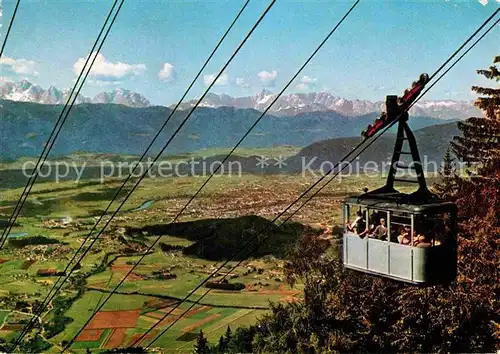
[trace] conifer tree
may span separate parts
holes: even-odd
[[[219,342],[217,347],[217,351],[220,353],[224,353],[226,350],[226,341],[225,341],[223,336],[220,336]]]
[[[440,198],[447,199],[454,195],[456,191],[457,185],[457,177],[455,163],[454,165],[455,160],[452,156],[450,148],[448,148],[444,156],[442,169],[439,171],[440,179],[439,183],[434,184],[434,189]]]
[[[462,135],[455,137],[451,144],[454,152],[459,158],[468,163],[479,163],[480,167],[478,171],[479,175],[483,177],[487,177],[493,172],[499,168],[500,164],[500,88],[490,88],[475,86],[471,89],[481,95],[475,102],[475,106],[484,111],[484,117],[472,117],[463,122],[457,123]],[[500,65],[500,56],[496,56],[491,67],[485,70],[477,70],[477,73],[496,83],[500,82],[500,72],[497,66]]]
[[[232,332],[230,326],[228,326],[226,331],[225,340],[226,343],[229,343],[232,337]]]
[[[210,351],[207,339],[205,337],[202,330],[200,330],[200,332],[198,336],[196,345],[195,345],[193,353],[196,354],[206,354],[210,353]]]

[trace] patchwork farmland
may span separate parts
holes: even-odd
[[[146,180],[125,205],[126,212],[120,213],[79,264],[71,278],[41,316],[42,327],[35,326],[28,334],[28,338],[37,338],[36,346],[48,352],[58,352],[73,339],[71,351],[102,350],[131,345],[154,324],[162,320],[140,343],[146,345],[162,331],[178,319],[174,326],[153,343],[168,350],[190,352],[197,335],[201,329],[210,341],[217,341],[227,329],[254,324],[256,319],[269,311],[270,303],[297,301],[302,296],[300,283],[292,289],[286,282],[283,268],[287,248],[292,246],[302,234],[320,234],[328,230],[339,213],[332,208],[345,193],[343,189],[336,192],[335,198],[323,197],[317,199],[315,214],[305,211],[296,216],[297,225],[282,232],[277,230],[271,242],[229,274],[227,287],[212,289],[195,307],[187,309],[210,288],[202,287],[170,314],[163,318],[181,299],[211,273],[216,284],[236,263],[236,259],[219,271],[214,271],[226,257],[240,247],[239,237],[247,237],[262,227],[303,188],[304,180],[299,176],[279,176],[265,177],[245,175],[238,180],[228,177],[220,177],[195,201],[176,227],[169,226],[168,222],[200,184],[200,179]],[[30,321],[37,301],[41,302],[64,272],[68,262],[84,240],[100,212],[106,205],[108,196],[116,191],[120,181],[116,180],[101,184],[90,181],[77,184],[70,182],[36,184],[33,191],[36,198],[21,214],[12,232],[16,237],[9,240],[0,254],[0,293],[3,303],[3,325],[0,329],[0,340],[12,343],[26,323]],[[148,246],[159,237],[159,242],[132,272],[83,330],[76,336],[80,329],[109,294],[129,272]],[[11,212],[21,189],[4,190],[0,213],[6,215]],[[276,190],[275,185],[282,185],[290,193],[285,195]],[[148,200],[153,201],[143,208],[138,208]],[[232,290],[232,284],[237,285],[238,290]]]
[[[286,282],[285,267],[287,252],[304,234],[316,237],[331,236],[341,224],[340,207],[342,199],[351,191],[359,189],[360,181],[356,176],[333,183],[282,228],[270,227],[267,240],[248,260],[237,258],[218,271],[218,267],[240,248],[243,242],[260,230],[269,227],[269,222],[316,178],[296,175],[243,175],[237,179],[229,176],[218,176],[192,203],[177,223],[168,224],[203,181],[195,177],[163,179],[145,179],[94,245],[80,262],[68,281],[39,318],[32,315],[66,269],[67,264],[84,241],[95,222],[120,184],[120,180],[112,179],[104,183],[93,181],[36,184],[33,190],[34,197],[23,210],[4,249],[0,251],[0,296],[2,303],[0,340],[11,345],[28,322],[36,323],[26,335],[32,341],[23,341],[22,351],[38,350],[46,352],[58,352],[70,343],[73,352],[97,351],[130,346],[143,336],[140,345],[147,346],[155,339],[153,346],[169,351],[190,352],[201,329],[210,342],[215,343],[226,330],[254,324],[256,319],[269,312],[270,304],[299,301],[302,296],[302,284],[296,283],[293,288]],[[21,192],[20,188],[4,190],[0,213],[5,216],[11,212]],[[209,275],[213,278],[184,302],[178,303]],[[374,175],[372,185],[380,184],[383,177]],[[79,334],[79,330],[95,312],[95,315]],[[156,241],[156,245],[145,255],[147,248]],[[146,331],[156,323],[155,328],[145,336]],[[113,295],[98,309],[113,290]],[[240,259],[242,264],[231,271]],[[226,273],[228,278],[218,285]],[[203,296],[197,305],[188,308]],[[156,337],[170,326],[162,336]]]

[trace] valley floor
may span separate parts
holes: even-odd
[[[84,281],[70,280],[42,315],[43,337],[53,345],[47,352],[58,352],[74,336],[100,304],[131,269],[146,249],[159,237],[160,241],[123,283],[76,339],[71,348],[75,352],[83,352],[86,348],[97,350],[130,345],[154,323],[163,320],[141,344],[145,345],[183,314],[181,319],[153,344],[168,351],[190,352],[201,328],[211,342],[216,342],[229,326],[233,329],[254,323],[256,318],[267,312],[270,302],[298,301],[302,295],[300,284],[292,289],[287,285],[283,272],[285,250],[272,244],[247,260],[228,275],[229,283],[242,284],[242,290],[212,290],[192,309],[191,304],[209,289],[202,287],[187,301],[174,310],[175,305],[222,263],[233,248],[237,249],[242,243],[234,238],[252,236],[283,210],[317,179],[298,175],[244,175],[240,177],[219,176],[214,178],[178,219],[182,226],[174,227],[167,225],[206,179],[201,177],[145,179],[80,263],[81,268],[74,272]],[[121,180],[111,180],[104,184],[89,180],[78,183],[70,182],[36,184],[0,256],[0,338],[7,342],[16,337],[23,326],[32,316],[35,299],[42,301],[58,278],[47,271],[63,271],[120,185]],[[284,233],[274,231],[282,244],[290,247],[301,233],[330,234],[341,226],[341,200],[350,193],[361,193],[364,187],[373,188],[384,183],[381,175],[363,179],[356,177],[335,180],[290,220],[301,226]],[[17,188],[4,190],[0,202],[0,222],[3,229],[23,189]],[[219,280],[237,262],[230,262],[213,279]],[[62,323],[64,327],[54,330],[54,323]],[[101,229],[108,217],[104,217],[97,230]],[[33,330],[27,337],[35,335]],[[123,201],[124,193],[118,198]]]

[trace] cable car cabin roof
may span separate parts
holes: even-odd
[[[396,211],[406,212],[416,214],[448,212],[456,212],[456,206],[454,203],[442,200],[431,194],[423,198],[422,197],[418,198],[411,194],[397,193],[369,193],[371,192],[357,196],[350,196],[345,200],[345,204],[350,204],[361,205],[372,209]]]

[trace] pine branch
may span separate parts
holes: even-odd
[[[490,66],[489,70],[477,70],[477,73],[484,76],[488,79],[494,79],[499,82],[500,78],[500,73],[498,69],[494,66]]]
[[[473,86],[472,89],[474,91],[478,93],[478,94],[490,96],[500,96],[500,89],[487,88],[475,86]]]

